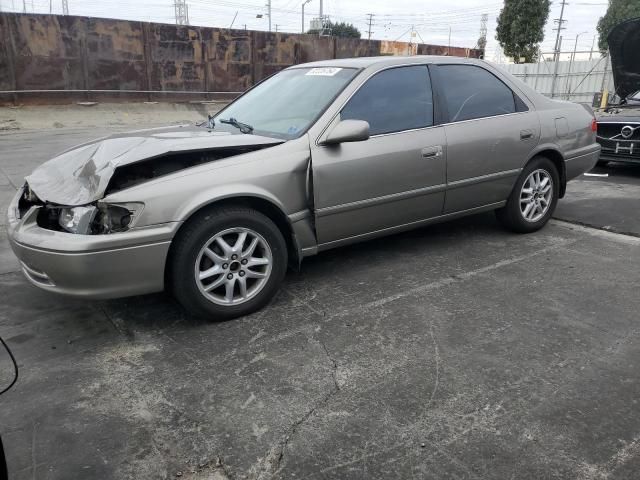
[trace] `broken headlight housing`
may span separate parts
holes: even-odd
[[[121,232],[125,231],[131,228],[144,207],[142,203],[111,204],[103,203],[98,203],[96,206],[92,205],[72,207],[64,207],[58,209],[58,224],[63,230],[71,233],[88,235],[97,234],[107,234]]]

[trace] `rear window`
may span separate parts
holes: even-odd
[[[450,122],[460,121],[506,114],[513,113],[527,108],[523,103],[520,109],[516,107],[516,99],[511,89],[491,73],[480,67],[469,65],[439,65],[438,69]]]

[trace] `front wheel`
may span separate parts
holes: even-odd
[[[220,320],[228,319],[251,313],[266,305],[275,294],[285,274],[287,265],[287,250],[286,243],[279,229],[268,217],[250,208],[238,207],[212,208],[190,220],[174,241],[169,265],[170,281],[174,295],[186,310],[197,316]]]
[[[507,203],[503,208],[496,210],[496,215],[501,224],[508,229],[520,233],[528,233],[536,231],[543,227],[551,217],[555,209],[559,196],[560,181],[558,172],[553,162],[544,157],[535,157],[524,169],[517,181]]]

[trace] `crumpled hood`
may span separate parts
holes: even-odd
[[[617,25],[612,29],[607,38],[610,54],[616,92],[622,99],[640,89],[640,61],[638,61],[640,49],[640,18],[630,19]]]
[[[123,134],[114,135],[83,144],[66,151],[43,164],[26,177],[30,189],[43,201],[72,206],[83,205],[98,200],[103,197],[108,184],[117,167],[133,163],[171,153],[206,150],[239,146],[266,145],[283,143],[281,139],[272,138],[249,134],[234,134],[223,131],[209,131],[205,128],[192,126],[175,126],[135,131]]]

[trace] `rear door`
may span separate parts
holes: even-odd
[[[312,145],[312,167],[317,236],[319,245],[344,241],[373,232],[383,231],[412,223],[441,214],[444,202],[446,166],[444,128],[434,125],[433,99],[428,68],[424,64],[389,68],[375,73],[348,100],[332,123],[347,119],[363,120],[369,122],[371,137],[365,141],[329,146]]]
[[[494,74],[481,66],[466,64],[437,65],[434,69],[438,82],[438,90],[443,100],[445,112],[447,116],[445,128],[447,140],[447,189],[444,213],[451,213],[494,204],[506,200],[520,171],[540,137],[540,127],[538,117],[516,93]]]

